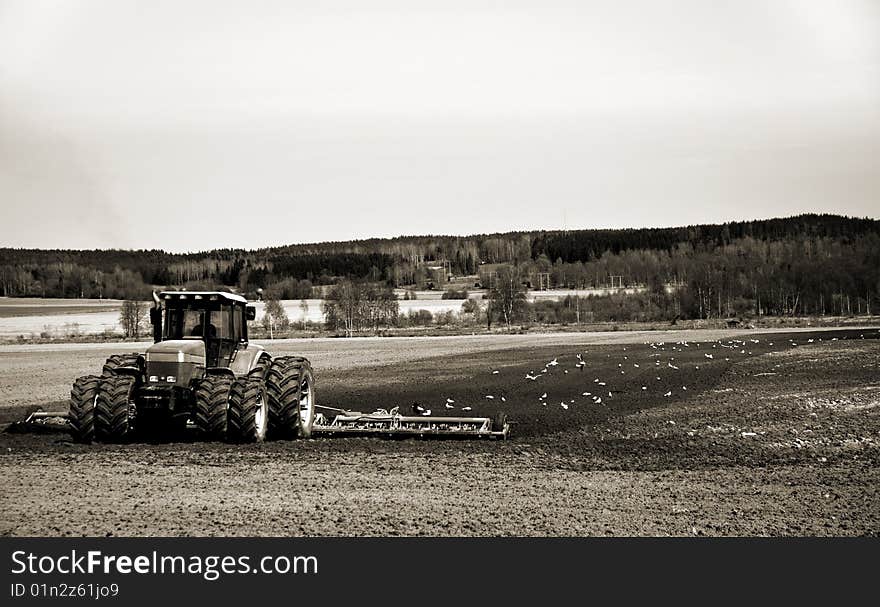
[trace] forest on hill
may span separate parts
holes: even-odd
[[[499,267],[513,268],[524,284],[534,287],[540,284],[556,288],[586,288],[616,285],[646,287],[647,293],[638,304],[655,306],[654,316],[703,318],[742,314],[850,314],[876,311],[880,302],[880,220],[809,214],[794,217],[670,228],[614,229],[518,232],[465,236],[402,236],[396,238],[292,245],[251,250],[221,249],[197,253],[176,254],[158,250],[78,250],[0,249],[0,296],[114,298],[143,298],[155,287],[224,288],[252,295],[262,288],[285,300],[312,297],[316,287],[336,284],[346,279],[395,287],[424,287],[437,281],[437,274],[457,276],[478,276],[487,283]]]

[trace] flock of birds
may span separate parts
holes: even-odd
[[[723,360],[728,363],[732,357],[753,355],[752,347],[762,342],[759,338],[744,339],[733,339],[691,343],[687,341],[678,341],[673,343],[657,342],[643,342],[649,349],[648,360],[629,360],[632,352],[623,347],[620,361],[616,364],[620,375],[626,375],[628,371],[639,374],[641,391],[647,393],[656,382],[661,382],[662,398],[670,398],[679,388],[669,388],[670,383],[680,387],[680,392],[687,392],[687,386],[674,381],[676,373],[681,371],[682,363],[678,362],[675,355],[691,348],[716,350],[703,353],[703,357],[698,358],[704,365]],[[556,401],[549,396],[553,386],[553,376],[561,372],[566,375],[570,372],[584,373],[588,366],[589,351],[575,353],[574,365],[561,364],[559,355],[547,362],[539,371],[531,370],[525,374],[523,382],[541,384],[540,393],[536,399],[538,406],[547,407],[551,401]],[[588,398],[595,405],[603,405],[603,398],[612,399],[616,391],[611,386],[611,379],[595,377],[591,382],[587,379],[579,396],[562,398],[557,405],[566,411],[578,403],[578,398]],[[444,410],[472,411],[472,406],[458,406],[453,398],[445,398]],[[432,410],[415,404],[414,409],[423,416],[431,416]],[[485,394],[485,401],[496,401],[495,394]],[[800,344],[789,337],[787,346],[796,347]],[[822,338],[809,338],[804,343],[822,342]],[[702,370],[700,364],[690,362],[695,372]],[[502,394],[497,400],[502,403],[507,401]],[[766,346],[774,347],[774,341],[767,341]],[[490,371],[494,375],[499,375],[498,369]],[[655,378],[653,382],[644,380],[651,377]],[[618,394],[623,388],[617,388]],[[664,373],[667,381],[663,381]],[[837,341],[836,337],[830,341]]]

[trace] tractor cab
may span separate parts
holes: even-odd
[[[255,307],[247,305],[245,298],[231,293],[219,292],[166,291],[154,296],[156,305],[151,311],[155,342],[188,340],[204,342],[206,367],[229,367],[236,351],[248,347],[247,320],[255,319]]]

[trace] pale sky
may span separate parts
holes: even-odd
[[[880,217],[880,8],[878,0],[597,1],[487,0],[298,2],[0,0],[0,246],[55,248],[163,248],[175,251],[246,247],[411,234],[466,234],[524,229],[667,226],[821,212]]]

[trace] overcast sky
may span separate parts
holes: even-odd
[[[809,211],[880,217],[880,4],[877,0],[593,1],[403,0],[399,2],[91,1],[0,0],[0,246],[59,248],[162,248],[179,251],[416,234],[464,234],[524,229],[663,226],[788,215]]]

